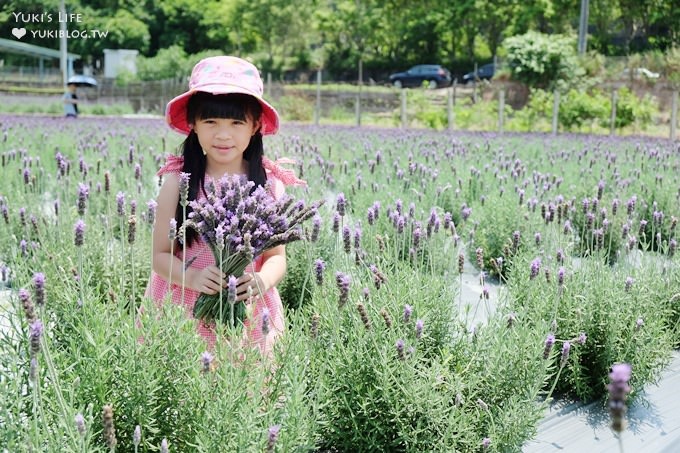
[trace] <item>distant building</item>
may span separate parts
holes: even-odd
[[[127,72],[133,75],[137,75],[137,70],[136,59],[138,54],[138,50],[128,49],[104,49],[104,77],[112,79],[116,78],[121,72]]]

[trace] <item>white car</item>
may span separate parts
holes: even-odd
[[[637,79],[641,78],[650,79],[657,79],[660,77],[660,73],[653,72],[643,67],[640,67],[632,69],[632,76]],[[631,78],[631,68],[625,68],[622,72],[622,76],[627,78]]]

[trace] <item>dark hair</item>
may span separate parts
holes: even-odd
[[[262,113],[262,107],[255,97],[245,94],[237,94],[215,95],[203,92],[199,92],[191,96],[187,104],[187,122],[194,125],[197,120],[212,118],[222,118],[258,121]],[[197,134],[192,129],[187,137],[180,147],[184,160],[182,172],[190,173],[188,197],[189,202],[198,198],[199,190],[205,194],[204,181],[207,162],[199,142]],[[248,167],[248,179],[254,182],[256,187],[265,185],[267,178],[262,164],[263,150],[262,132],[258,130],[253,136],[243,155]],[[178,228],[184,223],[184,208],[178,203],[175,217]],[[189,247],[198,236],[194,230],[186,229],[186,246]],[[191,212],[191,208],[186,206],[186,217]]]

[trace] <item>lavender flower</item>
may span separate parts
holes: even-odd
[[[125,206],[124,208],[125,200],[125,194],[122,192],[118,192],[116,196],[117,209],[117,213],[120,217],[125,215]]]
[[[366,330],[370,330],[371,326],[371,323],[369,318],[365,307],[363,303],[360,302],[356,304],[356,305],[358,312]]]
[[[530,271],[530,279],[534,279],[539,274],[541,265],[541,260],[540,258],[536,258],[531,262]]]
[[[491,441],[492,440],[488,437],[484,437],[486,438],[483,438],[481,444],[483,449],[486,450],[490,447]]]
[[[637,330],[641,329],[644,325],[644,320],[642,318],[638,318],[636,321],[636,330]]]
[[[585,333],[583,332],[581,332],[578,337],[576,341],[579,345],[583,345],[586,343],[587,337]]]
[[[104,175],[105,182],[104,183],[104,190],[107,195],[110,191],[110,175],[109,171],[106,171]]]
[[[458,270],[459,274],[462,274],[464,269],[464,266],[465,258],[463,254],[464,253],[460,253],[458,257]]]
[[[74,237],[75,235],[74,243],[76,247],[78,247],[82,246],[84,241],[84,239],[83,241],[86,224],[81,220],[83,219],[79,219],[76,223],[74,227]]]
[[[545,344],[543,356],[544,359],[548,359],[550,355],[550,353],[555,342],[555,337],[553,334],[549,334],[545,340]]]
[[[30,299],[30,295],[28,291],[22,288],[18,292],[18,296],[24,311],[24,313],[29,324],[33,323],[35,319],[34,308],[32,301]]]
[[[336,272],[336,283],[339,290],[339,297],[338,304],[340,307],[344,306],[348,299],[349,293],[349,289],[351,281],[349,275],[344,274],[341,272]]]
[[[29,377],[30,381],[35,383],[37,381],[38,373],[38,365],[37,358],[33,356],[30,360],[29,371]]]
[[[384,308],[382,309],[381,309],[380,313],[383,318],[385,325],[388,329],[392,327],[392,319],[388,312]]]
[[[103,424],[104,437],[107,445],[111,450],[115,450],[117,442],[115,431],[113,410],[112,406],[107,404],[103,406],[102,414]]]
[[[313,217],[313,221],[312,230],[310,238],[311,242],[315,242],[318,241],[319,236],[321,227],[321,218],[318,214]]]
[[[626,402],[627,396],[630,391],[629,381],[631,377],[632,367],[626,363],[612,365],[612,370],[609,376],[611,383],[607,386],[609,393],[609,408],[612,419],[612,429],[617,432],[622,432],[625,428],[625,422],[624,418],[626,411]]]
[[[269,453],[274,452],[275,446],[279,436],[281,425],[276,424],[268,428],[267,451]]]
[[[228,277],[227,286],[227,301],[231,303],[235,301],[237,294],[236,295],[237,287],[237,279],[235,276],[231,275]]]
[[[354,243],[354,248],[358,251],[361,247],[362,231],[360,227],[359,226],[355,226],[353,235]]]
[[[81,413],[77,413],[74,418],[74,420],[78,433],[82,436],[84,436],[86,431],[85,421],[83,416]]]
[[[316,313],[312,315],[310,329],[310,337],[315,340],[318,336],[318,330],[320,318],[320,316]]]
[[[536,246],[540,246],[541,242],[541,236],[540,232],[538,232],[534,234],[535,242]]]
[[[339,230],[339,228],[341,217],[338,212],[333,213],[332,224],[332,231],[336,234]]]
[[[155,218],[157,206],[157,202],[154,200],[149,200],[147,203],[147,222],[151,225],[153,225],[155,221]]]
[[[35,357],[40,351],[40,340],[42,336],[44,328],[42,322],[39,320],[35,320],[29,327],[29,334],[30,352],[32,357]]]
[[[402,339],[398,339],[395,344],[395,345],[397,352],[398,358],[401,360],[405,360],[404,347],[404,342]]]
[[[516,313],[512,312],[508,315],[507,320],[507,327],[510,328],[515,324],[517,319],[516,317]]]
[[[562,367],[567,363],[569,356],[571,345],[569,341],[565,341],[563,344],[561,357],[560,366]]]
[[[190,173],[180,172],[179,177],[179,186],[180,204],[185,207],[188,203],[188,199],[190,179]]]
[[[42,307],[45,302],[45,275],[40,272],[35,273],[33,278],[34,290],[34,294],[35,302],[38,307]]]
[[[175,218],[170,219],[170,224],[168,234],[168,239],[173,242],[176,238],[177,234],[177,222]]]
[[[564,283],[564,279],[566,271],[564,267],[560,267],[558,270],[558,286],[562,287]]]
[[[202,369],[202,373],[207,373],[211,371],[211,366],[213,362],[214,358],[214,357],[210,352],[206,351],[201,355]]]
[[[77,209],[78,215],[83,216],[85,212],[86,207],[86,203],[89,195],[89,188],[86,184],[79,183],[78,195],[77,204]]]
[[[340,193],[337,195],[336,202],[336,208],[337,212],[340,217],[344,217],[346,208],[346,199],[344,193]]]
[[[325,264],[323,260],[319,259],[318,258],[315,262],[315,266],[314,266],[316,281],[317,285],[321,286],[323,283],[323,273],[325,269]]]
[[[128,217],[128,244],[134,244],[136,235],[136,216],[133,214]]]
[[[343,225],[342,233],[344,249],[345,253],[350,253],[351,251],[351,233],[350,229],[346,224],[344,227]]]
[[[162,453],[168,453],[169,451],[169,447],[168,442],[166,438],[163,438],[161,442],[160,451]]]
[[[417,339],[421,339],[423,332],[424,323],[423,320],[419,319],[416,322],[415,326],[416,332],[416,337]]]
[[[403,321],[404,323],[408,323],[410,320],[412,313],[412,306],[408,304],[406,304],[404,305],[403,316]]]
[[[625,279],[625,292],[629,292],[634,282],[634,279],[630,276]]]
[[[270,326],[271,318],[269,310],[266,306],[262,309],[261,320],[261,330],[263,337],[267,336],[270,330]]]
[[[373,225],[375,222],[375,212],[372,207],[369,207],[367,210],[367,221],[369,225]]]

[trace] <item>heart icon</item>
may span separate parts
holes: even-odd
[[[27,34],[26,28],[13,28],[12,30],[12,34],[18,39],[20,39]]]

